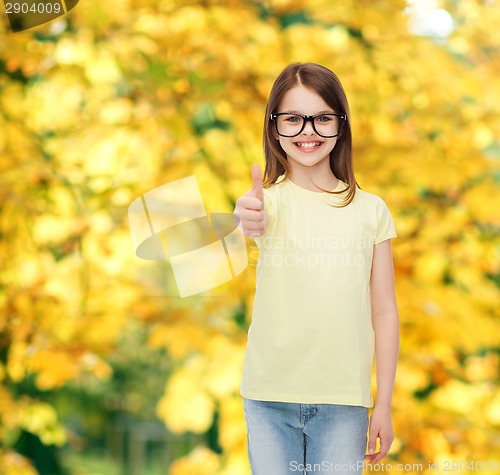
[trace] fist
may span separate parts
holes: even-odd
[[[235,209],[233,214],[239,218],[240,222],[239,226],[242,230],[245,236],[252,238],[262,235],[266,230],[268,222],[267,212],[265,211],[263,189],[263,180],[261,170],[259,164],[252,164],[252,188],[241,197],[237,199]]]

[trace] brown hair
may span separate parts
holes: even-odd
[[[296,86],[302,85],[313,90],[322,97],[324,101],[338,113],[347,115],[336,144],[330,154],[330,167],[335,176],[346,183],[348,192],[341,206],[334,207],[345,207],[355,198],[356,186],[360,187],[355,178],[352,160],[352,139],[349,121],[349,107],[344,90],[338,77],[329,69],[318,64],[297,62],[289,65],[279,75],[272,87],[266,108],[264,124],[264,151],[266,163],[263,181],[263,187],[267,188],[276,183],[278,177],[284,174],[286,180],[290,173],[290,167],[285,153],[273,134],[273,124],[270,117],[272,113],[278,113],[277,109],[287,91]],[[346,191],[328,191],[318,186],[322,191],[336,195]]]

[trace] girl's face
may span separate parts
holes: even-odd
[[[319,136],[314,130],[311,122],[309,120],[300,134],[294,137],[287,137],[279,136],[274,128],[273,133],[274,137],[278,139],[292,167],[296,164],[300,164],[301,166],[312,167],[317,165],[325,160],[329,160],[329,156],[337,141],[338,137],[326,138]],[[313,90],[304,86],[298,85],[287,91],[284,95],[277,112],[291,112],[306,115],[313,115],[321,113],[337,113],[324,101],[322,97]]]

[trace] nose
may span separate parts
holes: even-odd
[[[313,127],[313,119],[311,118],[306,118],[305,121],[304,128],[302,132],[305,133],[311,134],[312,133],[316,133]]]

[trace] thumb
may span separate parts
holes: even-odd
[[[252,164],[252,193],[255,197],[260,199],[263,203],[263,179],[261,170],[259,164]]]

